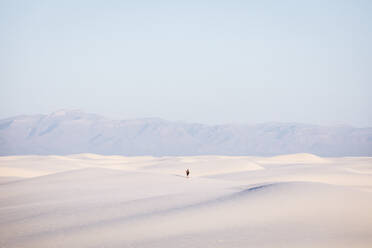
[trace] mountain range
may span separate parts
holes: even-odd
[[[46,115],[23,115],[0,120],[0,155],[26,155],[30,154],[49,155],[61,155],[81,153],[93,153],[107,155],[118,155],[135,156],[144,155],[159,156],[216,155],[240,155],[269,156],[293,153],[310,153],[322,156],[372,156],[372,128],[358,128],[347,126],[324,126],[294,123],[267,123],[251,125],[243,124],[208,125],[193,123],[168,121],[155,118],[150,118],[127,120],[114,120],[98,115],[75,110],[60,110]]]

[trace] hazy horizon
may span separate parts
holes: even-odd
[[[130,119],[154,117],[172,121],[182,121],[206,124],[282,122],[280,123],[303,123],[327,126],[332,125],[345,125],[357,127],[372,127],[372,73],[370,69],[372,65],[372,1],[339,1],[335,2],[313,1],[231,1],[227,2],[191,1],[186,2],[150,1],[113,1],[65,1],[61,2],[25,1],[1,1],[0,6],[0,31],[2,35],[0,42],[0,119],[23,114],[45,114],[61,109],[78,109],[116,119]]]
[[[164,121],[177,123],[177,122],[193,124],[200,124],[208,126],[231,125],[248,125],[273,124],[291,124],[306,125],[310,125],[328,127],[334,127],[341,126],[359,128],[371,128],[372,126],[358,126],[347,124],[322,124],[299,122],[272,121],[260,122],[248,122],[238,121],[232,122],[210,123],[203,123],[199,121],[177,120],[167,119],[155,116],[135,117],[131,117],[133,118],[113,114],[99,113],[94,112],[76,108],[63,108],[50,112],[39,113],[19,114],[0,118],[0,120],[3,120],[20,116],[48,115],[54,114],[55,113],[64,111],[65,112],[80,112],[86,114],[92,114],[100,116],[106,119],[115,121],[126,120],[143,120],[150,119],[148,120],[154,119],[154,120],[158,119]]]

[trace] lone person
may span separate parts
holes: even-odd
[[[189,177],[190,171],[189,169],[186,169],[186,176]]]

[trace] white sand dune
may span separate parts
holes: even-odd
[[[256,157],[203,156],[183,157],[136,157],[102,156],[91,153],[66,156],[24,156],[0,157],[0,247],[372,247],[372,157],[322,158],[309,154],[288,155],[268,158]],[[183,171],[187,168],[191,168],[191,178],[186,178]]]

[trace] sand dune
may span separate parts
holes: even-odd
[[[372,247],[372,157],[322,158],[309,154],[288,155],[268,158],[256,157],[203,156],[183,157],[136,157],[104,156],[93,154],[80,154],[65,156],[28,156],[0,157],[0,243],[0,247]],[[185,178],[184,168],[191,168],[191,178]]]

